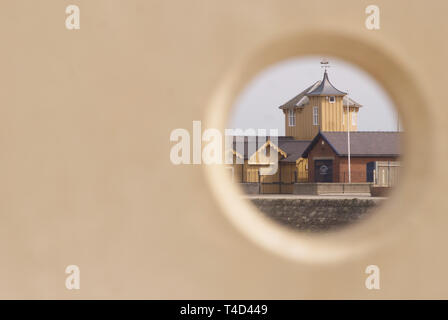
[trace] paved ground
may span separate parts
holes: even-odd
[[[254,195],[244,195],[243,198],[248,199],[362,199],[379,200],[388,199],[384,197],[373,197],[367,194],[347,194],[315,195],[305,195],[283,194],[256,194]]]

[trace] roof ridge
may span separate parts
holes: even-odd
[[[345,96],[347,93],[341,91],[334,87],[334,86],[330,81],[328,77],[327,71],[325,70],[323,78],[320,84],[320,85],[310,92],[307,93],[307,95],[312,95],[310,96],[317,95],[341,95]]]

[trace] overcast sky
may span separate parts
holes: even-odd
[[[266,129],[275,128],[279,129],[279,135],[284,135],[284,115],[278,107],[289,100],[315,82],[322,79],[324,70],[320,66],[321,57],[310,57],[286,60],[271,66],[259,73],[243,90],[234,105],[229,120],[228,128],[255,129],[261,128]],[[354,65],[338,59],[328,58],[330,65],[328,72],[330,82],[338,89],[349,93],[350,97],[362,105],[358,115],[358,131],[395,131],[397,127],[397,117],[395,109],[391,100],[382,87],[368,74]]]

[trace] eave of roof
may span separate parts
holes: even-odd
[[[361,107],[362,107],[362,105],[352,99],[347,96],[344,96],[343,99],[343,106],[346,108],[348,103],[348,106]]]
[[[306,99],[307,97],[307,93],[313,90],[319,85],[321,81],[317,81],[312,85],[307,88],[279,107],[279,109],[288,109],[297,108],[303,106],[303,103],[301,103],[305,97]]]

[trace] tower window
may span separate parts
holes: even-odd
[[[330,96],[329,99],[330,104],[331,103],[335,103],[336,99],[335,100],[335,96]]]
[[[294,110],[290,109],[288,111],[289,126],[292,127],[290,126],[295,126],[296,124],[296,120]]]
[[[356,124],[356,113],[357,112],[353,111],[352,116],[352,125],[355,126]]]
[[[319,119],[318,108],[319,107],[315,106],[313,108],[313,125],[318,125],[319,123]]]

